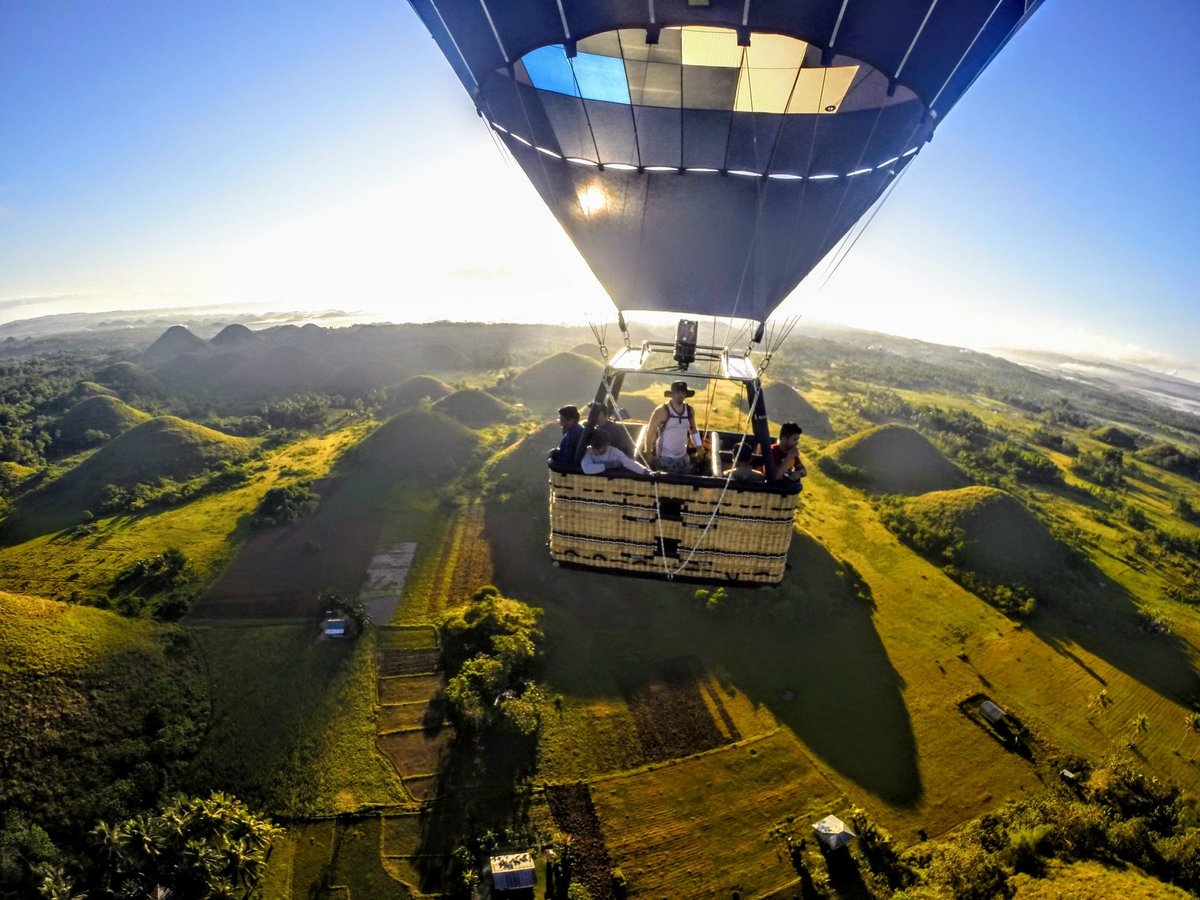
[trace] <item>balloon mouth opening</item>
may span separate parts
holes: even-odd
[[[885,105],[895,95],[901,102],[916,97],[902,85],[892,83],[869,64],[796,37],[770,32],[741,33],[741,29],[687,24],[673,27],[627,28],[601,32],[579,40],[540,46],[524,54],[512,67],[512,76],[519,82],[553,94],[635,107],[689,110],[710,110],[783,115],[833,115],[846,108],[855,109]]]

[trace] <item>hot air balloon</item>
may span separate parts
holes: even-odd
[[[673,346],[629,345],[609,363],[597,399],[613,408],[625,374],[664,371],[664,354],[682,372],[696,360],[710,363],[701,377],[724,378],[745,384],[755,439],[764,453],[770,442],[757,371],[748,353],[695,345],[691,316],[717,316],[762,323],[886,192],[983,69],[1040,4],[1039,0],[410,0],[487,123],[525,173],[622,314],[642,309],[687,315]],[[551,471],[552,553],[558,560],[636,571],[672,571],[672,560],[686,558],[694,577],[774,582],[782,578],[796,495],[784,489],[736,490],[736,495],[771,497],[762,515],[787,539],[757,540],[771,530],[748,510],[744,539],[734,538],[734,520],[720,521],[729,484],[691,487],[722,492],[715,511],[704,512],[704,547],[695,543],[694,513],[708,503],[666,481],[647,496],[602,502],[647,507],[620,520],[653,519],[649,534],[610,523],[597,530],[559,515],[568,495],[578,501],[580,476]],[[557,535],[584,535],[573,543]]]

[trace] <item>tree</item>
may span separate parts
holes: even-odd
[[[439,623],[442,663],[447,678],[445,690],[451,716],[461,729],[477,733],[495,727],[529,737],[538,733],[541,723],[542,692],[531,687],[531,680],[541,663],[543,634],[539,624],[542,611],[501,595],[494,586],[487,585],[475,592],[469,603],[449,611]]]
[[[262,876],[272,842],[283,832],[230,795],[215,793],[206,798],[179,796],[157,815],[142,815],[114,825],[101,822],[91,833],[104,867],[103,879],[113,892],[122,895],[146,896],[164,888],[181,898],[249,897]]]

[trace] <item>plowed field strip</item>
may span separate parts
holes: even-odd
[[[693,676],[693,667],[700,664],[688,658],[677,658],[655,665],[648,682],[622,686],[647,761],[660,762],[716,748],[729,742],[730,738],[720,732]],[[726,726],[733,726],[730,719]]]
[[[587,888],[593,900],[616,900],[613,895],[610,859],[588,786],[582,782],[573,784],[550,786],[546,790],[547,801],[556,824],[561,831],[570,835],[575,877]]]
[[[376,653],[377,675],[381,677],[404,675],[425,675],[434,673],[437,668],[439,651],[435,649],[429,650],[387,650]]]
[[[459,546],[457,550],[456,562],[438,613],[449,607],[466,601],[474,591],[484,584],[491,583],[494,577],[490,547],[483,534],[485,519],[482,504],[474,504],[468,510],[459,533]]]

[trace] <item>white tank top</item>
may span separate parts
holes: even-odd
[[[685,403],[683,414],[679,416],[673,409],[669,402],[663,405],[667,413],[667,418],[660,432],[657,444],[657,452],[659,456],[672,457],[682,457],[687,454],[688,440],[690,429],[690,407]]]

